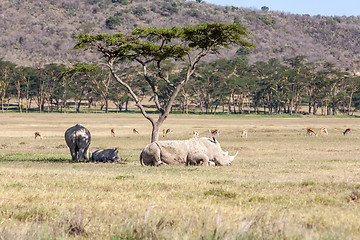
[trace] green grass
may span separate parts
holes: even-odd
[[[360,134],[356,128],[360,123],[358,118],[253,118],[171,115],[163,125],[174,129],[174,133],[161,139],[186,139],[192,137],[192,130],[198,130],[201,136],[209,136],[208,129],[220,128],[219,140],[223,149],[231,154],[240,151],[232,166],[222,167],[178,166],[140,167],[139,158],[140,151],[150,140],[150,124],[138,114],[25,114],[10,113],[2,114],[0,122],[4,128],[0,133],[0,238],[9,239],[259,239],[358,239],[360,235],[358,224],[360,178],[359,147]],[[91,132],[93,137],[91,149],[117,147],[126,164],[82,162],[72,162],[64,140],[64,130],[77,123],[83,123]],[[308,126],[317,129],[326,125],[330,136],[306,137],[304,132]],[[350,126],[354,132],[348,136],[343,136],[341,131]],[[45,139],[34,140],[34,131],[41,131]],[[247,140],[240,137],[241,129],[247,129],[249,134]],[[118,134],[116,138],[110,137],[110,128],[115,128]],[[141,135],[134,135],[131,128],[137,128]]]

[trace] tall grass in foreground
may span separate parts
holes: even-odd
[[[172,116],[163,126],[173,128],[175,133],[163,139],[189,139],[193,130],[198,130],[202,136],[208,136],[208,128],[217,128],[221,130],[219,140],[224,150],[232,153],[239,151],[239,155],[230,167],[192,167],[178,166],[140,167],[138,158],[141,150],[150,140],[150,125],[138,115],[105,115],[88,114],[72,115],[48,114],[21,115],[17,114],[3,114],[0,123],[7,126],[0,134],[0,239],[301,239],[356,239],[360,237],[360,229],[358,224],[360,180],[359,147],[360,132],[355,128],[360,124],[360,119],[315,118],[279,119],[251,119]],[[92,150],[117,146],[127,164],[104,164],[71,162],[63,137],[64,131],[75,123],[83,123],[93,134]],[[304,132],[307,127],[319,128],[326,125],[330,136],[306,137]],[[346,126],[354,129],[352,135],[342,136],[341,132]],[[42,131],[44,140],[34,140],[33,131]],[[240,134],[242,129],[248,129],[249,139],[241,139]],[[119,136],[115,138],[110,137],[110,128],[117,128]],[[131,134],[134,127],[140,130],[140,135]]]

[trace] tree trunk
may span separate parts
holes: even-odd
[[[317,104],[315,101],[313,104],[313,115],[316,115],[317,113]]]
[[[108,113],[108,108],[109,106],[108,102],[108,98],[106,98],[105,101],[105,112]]]
[[[214,114],[216,114],[217,109],[218,105],[219,104],[216,104],[214,110]]]
[[[354,92],[355,91],[351,91],[349,102],[347,112],[348,115],[350,115],[352,102],[352,99]]]
[[[76,112],[79,113],[80,112],[81,100],[82,102],[81,98],[80,101],[79,99],[76,105]]]
[[[151,142],[153,142],[158,141],[159,137],[160,128],[161,124],[160,124],[157,122],[151,125],[153,126],[152,131]]]
[[[231,108],[231,97],[232,99],[231,95],[231,93],[228,99],[228,114],[231,114],[232,113]]]

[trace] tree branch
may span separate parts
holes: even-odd
[[[149,77],[147,72],[147,68],[145,64],[143,66],[144,72],[144,76],[146,80],[149,84],[150,85],[154,95],[154,102],[157,108],[160,111],[161,115],[164,111],[159,102],[158,88],[155,84]]]
[[[141,110],[141,112],[146,119],[147,119],[154,125],[155,123],[154,119],[148,115],[145,109],[142,104],[141,104],[139,99],[135,93],[130,86],[121,79],[115,72],[113,68],[113,64],[110,60],[107,65],[115,79],[127,89],[130,95],[131,95],[135,102],[137,107]]]
[[[159,71],[158,72],[159,77],[167,83],[170,87],[174,89],[175,87],[175,85],[169,81],[168,76],[167,74],[167,77],[164,76],[162,72],[163,72],[161,66],[160,61],[157,61],[157,66]]]

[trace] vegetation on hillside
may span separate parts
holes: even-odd
[[[128,32],[137,27],[162,27],[169,28],[175,26],[181,27],[188,25],[202,24],[208,22],[236,23],[248,28],[253,34],[251,42],[258,47],[249,54],[249,62],[266,61],[274,57],[281,61],[301,55],[308,56],[309,61],[314,62],[320,61],[329,62],[342,69],[359,70],[360,17],[322,16],[297,15],[273,11],[266,9],[256,10],[234,7],[224,7],[208,4],[204,1],[164,0],[147,1],[135,0],[67,0],[38,2],[34,0],[24,2],[17,0],[5,0],[0,2],[0,14],[3,20],[0,26],[1,46],[1,57],[22,66],[33,66],[33,62],[58,63],[67,64],[73,61],[90,61],[98,58],[87,54],[80,54],[67,50],[75,44],[74,36],[79,33],[90,33],[88,34]],[[228,59],[235,58],[237,49],[231,49],[221,52],[222,56]],[[215,60],[210,55],[207,60]]]

